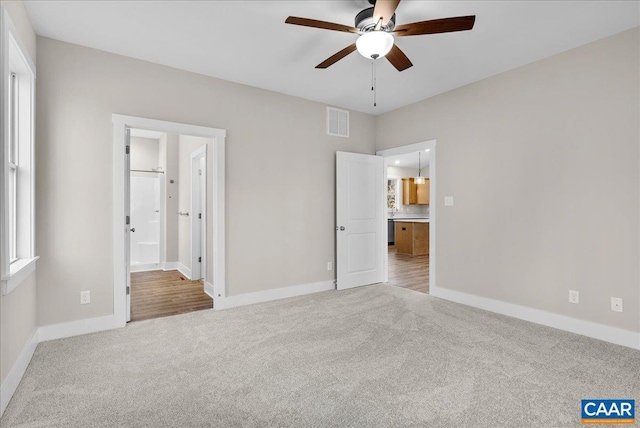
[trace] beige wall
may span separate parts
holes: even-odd
[[[0,383],[3,383],[20,354],[29,341],[37,326],[36,295],[36,273],[33,273],[22,283],[8,294],[0,297]],[[36,61],[35,36],[22,1],[0,1],[0,6],[5,7],[21,38],[34,62]]]
[[[227,294],[232,295],[334,279],[334,271],[326,271],[326,262],[334,260],[334,178],[336,150],[370,153],[375,151],[375,118],[369,115],[351,111],[351,139],[325,136],[325,105],[49,39],[38,37],[37,169],[38,253],[42,256],[38,278],[38,311],[42,325],[106,315],[113,313],[112,236],[112,114],[116,113],[227,129],[226,178],[226,226]],[[91,289],[92,304],[79,306],[79,291]]]
[[[178,144],[179,136],[171,134],[164,134],[160,141],[160,165],[165,172],[166,199],[165,200],[165,253],[162,261],[167,262],[177,262],[179,259],[178,226],[179,218],[178,214],[179,209],[178,205],[179,199],[178,164]]]
[[[165,211],[164,240],[164,255],[161,257],[163,262],[178,262],[178,153],[178,136],[171,134],[165,134],[159,139],[160,157],[160,165],[165,173],[165,178],[164,207]]]
[[[160,167],[160,147],[159,140],[139,137],[130,137],[131,154],[130,159],[130,169],[135,170],[144,170],[148,171]]]
[[[639,32],[636,28],[377,117],[376,124],[377,149],[383,149],[437,138],[437,286],[634,331],[640,331],[639,258],[639,90]],[[610,311],[610,296],[624,298],[624,314]],[[580,290],[580,305],[568,304],[568,289]],[[454,196],[454,207],[443,207],[443,197]]]
[[[36,61],[36,35],[32,27],[29,17],[22,1],[20,0],[0,0],[0,6],[5,8],[8,12],[13,23],[34,64]]]

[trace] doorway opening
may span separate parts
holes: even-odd
[[[130,232],[129,236],[130,300],[129,322],[180,314],[214,307],[212,297],[205,292],[207,234],[207,147],[213,144],[213,139],[174,134],[129,127],[129,190]]]
[[[114,317],[117,324],[214,308],[214,297],[221,299],[225,298],[224,251],[224,148],[225,130],[118,115],[113,115],[114,125]]]
[[[387,238],[384,263],[385,282],[397,286],[428,294],[435,284],[435,140],[378,151],[377,155],[384,157],[385,182],[387,185],[385,189],[385,216],[387,223]]]

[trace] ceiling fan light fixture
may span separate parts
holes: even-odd
[[[384,57],[391,49],[394,43],[394,39],[393,35],[385,31],[370,31],[361,35],[356,41],[356,46],[359,53],[367,59],[375,59]]]

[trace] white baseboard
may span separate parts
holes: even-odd
[[[75,321],[51,325],[43,326],[38,329],[38,337],[40,342],[81,335],[91,333],[108,330],[124,326],[117,323],[113,314],[107,316],[99,317]]]
[[[210,283],[205,281],[204,288],[205,293],[211,297],[213,300],[214,296],[214,289],[213,284]]]
[[[280,288],[222,298],[214,299],[214,309],[226,309],[235,307],[276,300],[315,293],[324,291],[335,290],[335,283],[331,280],[320,282]]]
[[[38,329],[35,329],[32,334],[30,339],[28,340],[5,380],[0,387],[0,417],[3,414],[19,384],[32,358],[38,343]]]
[[[150,264],[131,265],[130,268],[130,272],[143,272],[150,271],[163,270],[163,264],[159,263],[152,263]]]
[[[177,270],[181,273],[186,277],[191,280],[191,270],[179,262],[165,262],[163,265],[162,270],[167,271],[173,270]]]
[[[177,270],[190,280],[192,279],[191,270],[182,264],[178,262],[177,266]]]
[[[162,270],[166,271],[177,270],[178,268],[178,262],[164,262],[162,265]]]
[[[473,295],[443,288],[434,288],[429,292],[432,296],[493,312],[524,320],[593,338],[631,348],[640,350],[640,333],[552,313],[541,310],[483,297]]]

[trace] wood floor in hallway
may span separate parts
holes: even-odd
[[[185,313],[213,308],[213,300],[203,291],[203,281],[191,281],[178,271],[151,271],[131,273],[131,321],[137,321]]]
[[[397,254],[395,247],[389,247],[388,254],[388,283],[397,286],[429,294],[429,255],[415,256]]]

